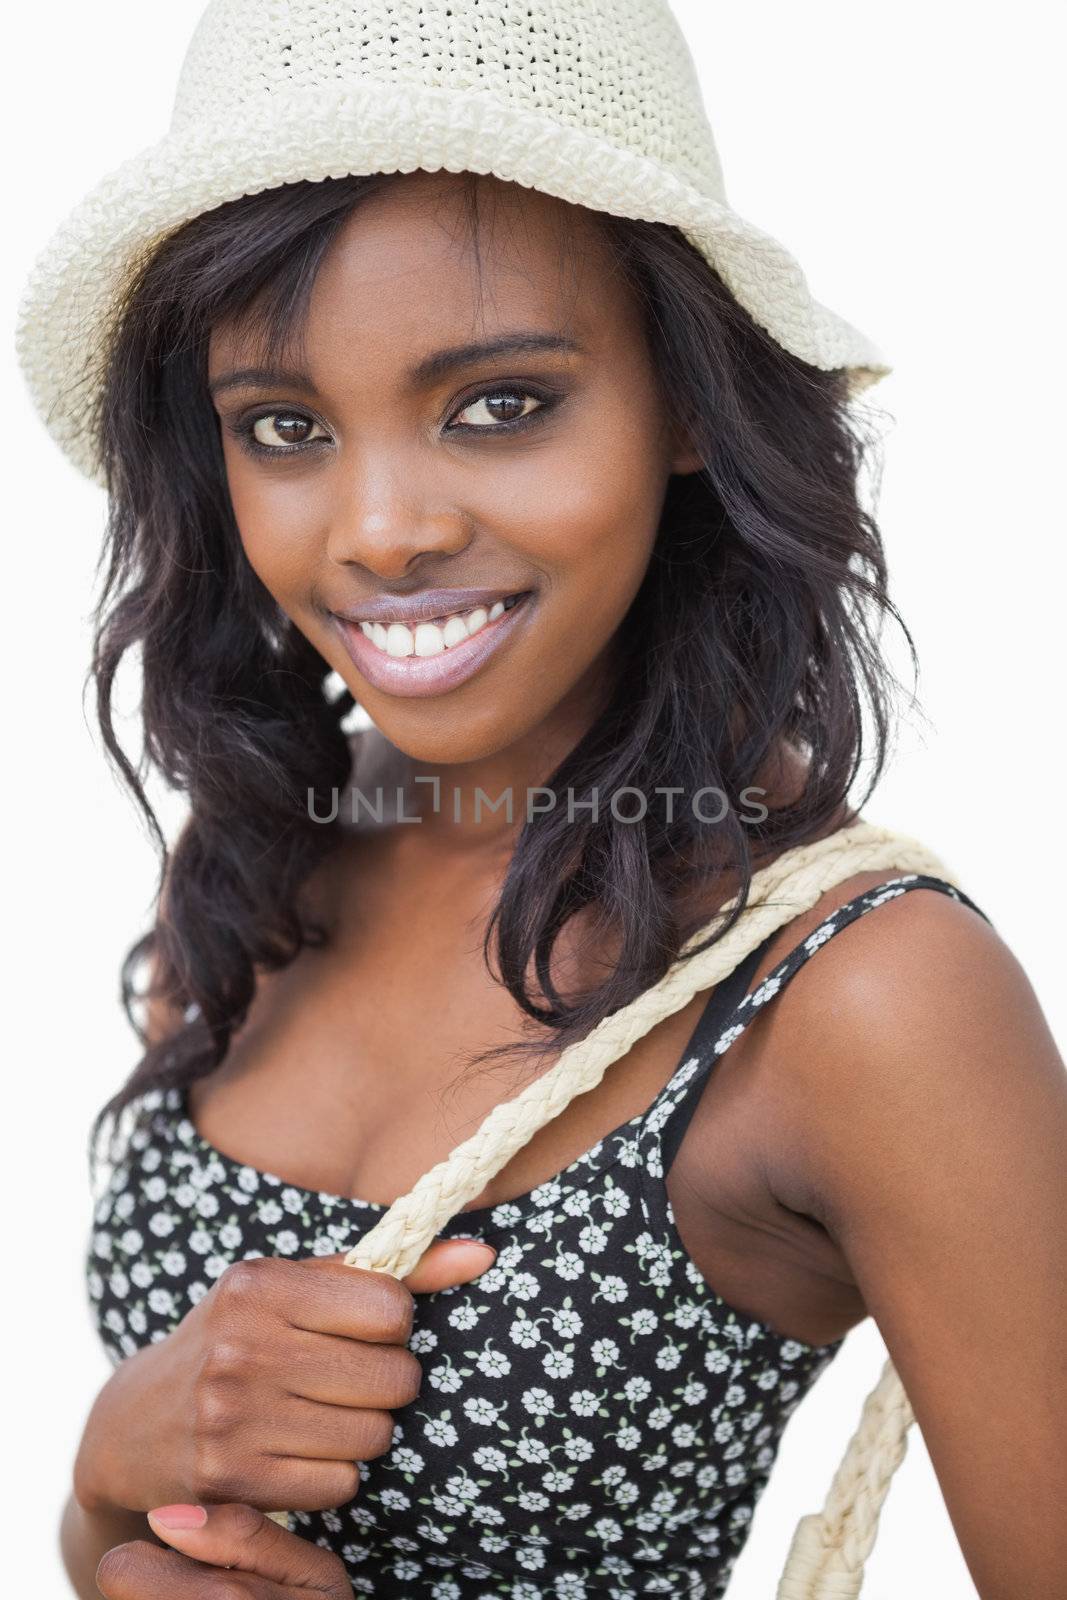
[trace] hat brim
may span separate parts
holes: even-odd
[[[449,170],[495,175],[593,210],[676,226],[713,265],[746,311],[784,348],[817,368],[849,370],[850,391],[856,394],[893,370],[878,348],[859,330],[813,298],[798,262],[779,241],[655,161],[610,144],[580,127],[566,128],[537,112],[503,105],[490,93],[405,86],[400,109],[396,90],[369,82],[335,96],[300,90],[237,108],[229,126],[173,131],[108,174],[73,211],[35,260],[16,313],[16,352],[33,401],[48,431],[77,468],[97,484],[105,486],[95,433],[95,411],[114,317],[131,274],[164,237],[189,220],[229,201],[291,182],[359,174]]]

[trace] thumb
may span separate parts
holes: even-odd
[[[214,1567],[233,1568],[265,1579],[277,1585],[313,1591],[319,1600],[343,1600],[351,1588],[339,1581],[337,1557],[320,1546],[291,1533],[257,1509],[245,1504],[229,1503],[207,1507],[182,1504],[161,1507],[147,1512],[149,1523],[159,1538],[183,1554]]]
[[[485,1242],[472,1239],[453,1238],[433,1241],[410,1272],[400,1280],[413,1293],[432,1292],[477,1278],[495,1262],[497,1251]]]

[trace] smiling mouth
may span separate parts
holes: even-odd
[[[412,656],[429,657],[444,654],[462,645],[523,600],[530,591],[523,591],[511,595],[489,607],[477,606],[411,625],[401,622],[360,621],[358,627],[371,644],[384,655],[396,659]]]

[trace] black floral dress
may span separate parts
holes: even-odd
[[[714,990],[677,1069],[651,1105],[526,1196],[452,1217],[440,1236],[485,1238],[498,1252],[493,1266],[473,1282],[418,1296],[409,1346],[423,1366],[421,1394],[398,1412],[391,1448],[361,1467],[357,1497],[333,1510],[291,1513],[293,1531],[339,1554],[357,1595],[435,1600],[587,1600],[593,1596],[723,1596],[790,1416],[844,1341],[808,1345],[727,1304],[694,1266],[677,1230],[664,1178],[711,1071],[735,1038],[825,941],[886,900],[923,886],[974,903],[942,880],[908,873],[840,907],[749,994],[762,946]],[[95,1209],[87,1260],[88,1292],[99,1331],[112,1363],[167,1335],[233,1261],[251,1257],[332,1255],[352,1247],[387,1208],[304,1188],[225,1156],[197,1134],[180,1090],[148,1093]]]

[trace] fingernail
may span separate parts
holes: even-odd
[[[159,1523],[162,1527],[173,1530],[202,1528],[208,1520],[208,1512],[202,1505],[174,1504],[151,1510],[147,1514],[150,1519]]]

